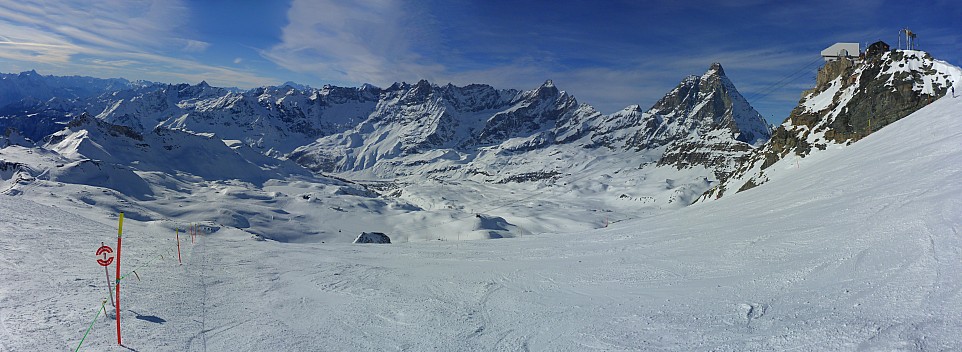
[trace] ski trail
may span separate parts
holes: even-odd
[[[196,297],[199,302],[200,319],[199,320],[200,328],[197,333],[190,337],[187,342],[187,350],[196,350],[193,346],[199,342],[199,350],[207,352],[207,333],[216,329],[207,329],[207,302],[208,298],[207,269],[209,266],[209,259],[206,247],[206,240],[203,236],[199,236],[200,240],[193,246],[187,268],[186,274],[192,277],[195,282],[199,282],[199,292],[192,293],[189,297]]]

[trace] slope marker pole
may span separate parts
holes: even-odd
[[[181,256],[180,246],[179,239],[179,229],[175,229],[175,233],[177,245],[178,255],[178,259],[179,265],[182,265]]]
[[[120,211],[119,215],[118,234],[118,239],[116,257],[116,287],[115,291],[116,297],[115,303],[116,313],[116,319],[117,339],[118,345],[122,345],[120,319],[120,281],[121,279],[120,274],[121,246],[122,232],[124,213]]]
[[[108,291],[108,296],[110,300],[112,306],[115,306],[112,289],[112,285],[110,283],[109,278],[110,278],[109,274],[109,270],[107,266],[104,266],[105,272]],[[102,245],[103,247],[103,243],[102,241]]]

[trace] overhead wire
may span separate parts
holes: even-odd
[[[756,102],[760,99],[768,96],[785,86],[793,82],[807,74],[807,70],[809,70],[818,64],[823,59],[819,56],[801,66],[795,71],[772,84],[762,89],[758,92],[748,97],[746,99],[750,104]]]

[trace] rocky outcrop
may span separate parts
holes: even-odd
[[[355,244],[391,244],[391,240],[386,234],[378,232],[363,232],[352,242]]]
[[[770,180],[765,170],[792,155],[802,158],[819,151],[827,149],[829,145],[849,145],[914,112],[946,94],[953,81],[953,77],[959,77],[958,68],[933,58],[927,52],[908,50],[896,50],[867,58],[861,61],[841,60],[829,62],[819,69],[815,87],[804,92],[801,99],[785,121],[773,131],[771,140],[745,160],[732,175],[702,196],[702,200],[719,198],[727,192],[749,190]]]

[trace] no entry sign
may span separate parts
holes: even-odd
[[[109,265],[113,262],[114,258],[114,254],[112,248],[103,244],[96,252],[97,260],[98,264],[105,267]]]

